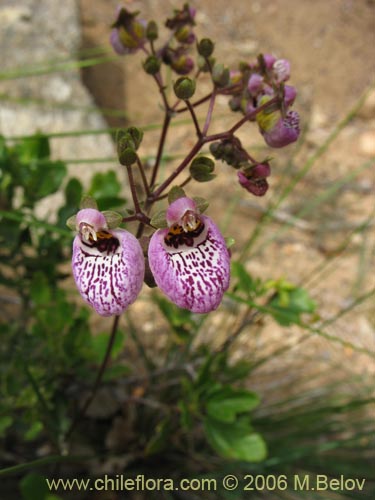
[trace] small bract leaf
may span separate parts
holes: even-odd
[[[225,239],[226,245],[228,249],[235,245],[235,239],[232,237],[226,237]]]
[[[163,229],[168,227],[168,225],[166,219],[166,210],[163,210],[158,212],[152,217],[150,222],[152,226],[153,226],[159,229]]]
[[[209,206],[209,202],[205,199],[201,197],[192,197],[198,208],[200,213],[204,213],[208,207]]]
[[[82,197],[80,205],[80,209],[84,209],[89,208],[98,209],[97,203],[96,203],[95,199],[89,196],[86,195]]]
[[[121,214],[117,212],[113,211],[103,211],[102,213],[104,216],[107,222],[108,228],[113,229],[119,227],[120,223],[121,223],[123,218]]]
[[[168,200],[169,204],[180,198],[186,197],[185,191],[179,186],[175,186],[173,187],[172,187],[168,194]]]
[[[74,231],[75,229],[76,231],[76,215],[73,215],[67,219],[66,224],[69,228],[70,229]]]

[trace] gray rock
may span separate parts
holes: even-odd
[[[108,127],[100,112],[96,110],[92,99],[81,81],[79,69],[74,68],[67,71],[49,72],[48,68],[57,63],[69,62],[74,64],[80,47],[80,30],[78,6],[76,0],[19,0],[15,6],[13,0],[0,0],[0,42],[2,58],[0,73],[0,133],[8,138],[32,134],[38,131],[48,133],[102,129]],[[108,134],[50,139],[53,158],[58,159],[79,160],[93,158],[115,157],[114,145]],[[94,172],[116,168],[114,163],[83,163],[69,165],[69,173],[80,178],[86,185]],[[38,215],[45,217],[51,213],[50,207],[61,205],[63,195],[57,194],[44,201],[38,209]],[[39,68],[43,74],[31,75]]]

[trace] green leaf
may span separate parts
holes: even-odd
[[[23,500],[45,500],[50,493],[45,477],[32,472],[27,475],[23,477],[20,483],[20,488]]]
[[[210,396],[206,403],[206,410],[208,415],[213,418],[228,423],[236,421],[237,414],[252,411],[259,403],[259,398],[255,393],[242,389],[236,389],[229,386],[225,386]]]
[[[21,162],[28,163],[35,159],[46,159],[50,157],[50,150],[49,141],[48,137],[40,134],[35,135],[31,136],[24,139],[18,144],[15,147],[15,149]]]
[[[95,174],[92,180],[91,185],[89,191],[89,195],[90,195],[97,200],[101,198],[115,197],[116,198],[119,194],[121,190],[121,185],[117,178],[115,171],[111,170],[104,173],[99,173]]]
[[[65,194],[66,204],[73,207],[78,208],[82,197],[83,192],[83,188],[81,182],[75,178],[71,178],[67,184],[65,188]]]
[[[33,276],[30,286],[30,295],[32,299],[36,305],[44,305],[48,304],[51,300],[51,292],[47,278],[44,273],[40,271],[36,271]]]
[[[298,324],[301,319],[301,314],[306,313],[313,313],[316,308],[316,303],[310,297],[308,293],[305,289],[296,287],[291,290],[283,289],[279,291],[269,304],[271,314],[277,322],[283,326],[288,326],[292,324]]]
[[[244,266],[244,265],[237,261],[238,262],[232,262],[232,273],[233,277],[237,279],[236,284],[237,289],[242,291],[249,295],[250,294],[255,292],[257,288],[257,283],[253,279]]]
[[[92,359],[95,363],[100,364],[103,360],[108,344],[109,336],[107,332],[97,334],[91,337],[91,347]],[[118,329],[112,349],[112,359],[116,359],[123,349],[125,340],[125,333]]]
[[[65,164],[60,161],[48,161],[48,162],[36,160],[32,162],[28,165],[28,175],[24,177],[24,183],[23,181],[25,202],[27,204],[31,204],[47,196],[56,192],[60,187],[67,172]]]
[[[171,422],[169,417],[167,417],[157,424],[155,431],[153,435],[147,444],[145,450],[145,455],[152,455],[158,453],[162,451],[166,448],[171,431]]]
[[[2,437],[4,436],[7,429],[12,425],[13,421],[12,417],[8,416],[1,416],[0,419],[0,437]]]
[[[240,419],[231,424],[220,422],[209,417],[204,420],[204,428],[207,439],[209,443],[217,453],[225,458],[234,459],[249,462],[259,462],[265,459],[267,454],[266,445],[261,435],[253,431],[247,419]]]
[[[40,433],[43,429],[43,425],[42,422],[38,421],[34,421],[24,435],[25,440],[27,441],[31,441],[35,439]]]

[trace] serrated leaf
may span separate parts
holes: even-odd
[[[150,224],[155,227],[159,229],[164,229],[168,227],[168,225],[166,219],[166,210],[162,210],[154,214],[154,215],[151,219]]]
[[[236,389],[229,386],[225,386],[210,396],[206,402],[206,411],[209,416],[218,420],[229,423],[235,421],[238,414],[251,411],[253,409],[259,404],[259,398],[255,393],[242,389]]]
[[[259,462],[265,459],[267,454],[266,444],[260,434],[253,431],[247,419],[240,419],[232,423],[224,423],[208,417],[204,421],[204,428],[207,440],[211,446],[215,449],[217,453],[225,458],[240,460],[248,462]]]

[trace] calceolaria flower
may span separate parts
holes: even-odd
[[[263,110],[257,114],[256,118],[260,131],[264,138],[266,143],[271,147],[276,148],[280,148],[294,142],[298,139],[300,133],[299,118],[299,114],[295,111],[291,110],[287,111],[285,117],[281,116],[280,110]],[[270,96],[263,96],[259,104],[263,104],[270,100]]]
[[[137,12],[132,13],[121,7],[118,11],[116,22],[112,25],[112,29],[110,37],[110,42],[114,50],[120,55],[131,54],[142,48],[146,41],[146,30],[147,26],[145,21],[142,19],[137,19]]]
[[[117,228],[123,217],[113,212],[101,212],[93,208],[86,208],[79,211],[76,216],[70,218],[67,223],[69,227],[78,231],[73,243],[73,250],[72,265],[74,278],[78,289],[83,298],[102,316],[119,315],[131,304],[135,301],[141,289],[145,271],[144,256],[138,241],[130,232]]]
[[[264,162],[246,168],[237,172],[238,178],[240,185],[248,191],[256,196],[263,196],[267,191],[269,186],[266,179],[271,173],[269,164],[268,162]]]
[[[195,201],[186,197],[182,197],[171,203],[166,214],[168,229],[158,229],[153,235],[150,242],[148,253],[150,267],[159,288],[178,306],[196,313],[208,313],[218,307],[229,285],[230,273],[230,256],[223,237],[218,228],[210,218],[200,214]]]

